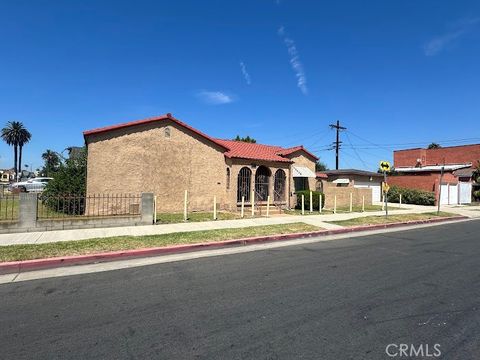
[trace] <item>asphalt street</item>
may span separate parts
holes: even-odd
[[[424,349],[424,358],[433,358],[435,344],[441,353],[440,359],[480,359],[480,220],[421,229],[279,248],[240,254],[213,257],[120,270],[0,285],[0,358],[5,359],[388,359],[423,358],[399,356],[399,345]]]

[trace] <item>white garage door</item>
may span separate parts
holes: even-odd
[[[459,185],[459,203],[462,204],[470,204],[472,201],[472,183],[466,182],[460,182]]]
[[[376,182],[364,182],[356,181],[354,185],[355,188],[368,188],[372,189],[372,202],[381,202],[381,184]]]
[[[454,205],[459,203],[458,195],[459,191],[459,188],[457,184],[453,185],[449,184],[443,184],[445,185],[441,185],[441,198],[440,203],[443,205]]]

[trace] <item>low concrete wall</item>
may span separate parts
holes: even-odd
[[[141,201],[141,211],[140,215],[128,215],[106,216],[81,216],[61,218],[45,219],[41,219],[37,218],[37,198],[36,194],[20,194],[19,203],[19,216],[17,220],[7,221],[0,221],[0,233],[30,232],[56,230],[99,228],[105,227],[151,225],[154,223],[154,197],[152,193],[143,193]]]
[[[372,189],[366,188],[343,187],[329,186],[325,186],[323,190],[325,195],[325,208],[333,209],[334,205],[334,199],[336,194],[337,200],[337,208],[342,207],[349,207],[350,203],[350,194],[352,194],[352,198],[353,206],[362,206],[363,196],[365,199],[365,205],[372,205]]]

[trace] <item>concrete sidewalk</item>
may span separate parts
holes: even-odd
[[[185,232],[220,229],[237,228],[256,226],[286,224],[300,222],[320,227],[324,229],[334,229],[341,228],[341,226],[327,223],[329,221],[333,221],[346,220],[354,218],[379,215],[384,215],[383,211],[371,211],[373,212],[355,213],[345,213],[318,215],[304,215],[306,216],[295,215],[265,218],[249,218],[234,220],[183,223],[141,226],[117,227],[50,231],[44,232],[16,233],[10,234],[0,234],[0,246],[19,244],[37,244],[64,241],[72,241],[96,238],[122,236],[127,235],[136,236],[165,234],[179,232]],[[436,207],[426,206],[419,206],[405,205],[405,209],[388,211],[390,215],[432,212],[436,210]],[[480,217],[480,209],[464,209],[467,207],[444,207],[442,210],[470,217]],[[399,204],[391,204],[392,208]]]

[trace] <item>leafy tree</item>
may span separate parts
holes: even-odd
[[[325,171],[329,170],[327,166],[324,162],[318,161],[317,161],[315,165],[315,170],[318,171]]]
[[[1,131],[1,136],[4,141],[9,145],[13,147],[14,151],[14,164],[15,178],[17,181],[19,172],[21,172],[21,167],[23,146],[30,141],[31,137],[30,133],[21,122],[17,121],[9,121],[6,125]]]
[[[480,183],[480,160],[478,160],[477,163],[476,167],[473,173],[473,180],[477,182],[478,183]]]
[[[55,151],[48,149],[41,155],[44,162],[44,166],[42,170],[42,174],[45,176],[51,176],[58,171],[59,167],[61,163],[60,156]]]
[[[237,141],[238,141],[250,143],[256,143],[256,139],[252,138],[250,136],[242,137],[241,137],[238,135],[232,140]]]
[[[60,163],[57,171],[53,180],[48,183],[43,194],[46,197],[62,196],[68,194],[73,194],[77,195],[86,193],[86,175],[87,163],[86,148],[84,148],[78,157],[73,157],[66,160],[65,163]]]
[[[433,142],[429,145],[428,144],[428,149],[437,149],[441,148],[441,145],[437,143]]]

